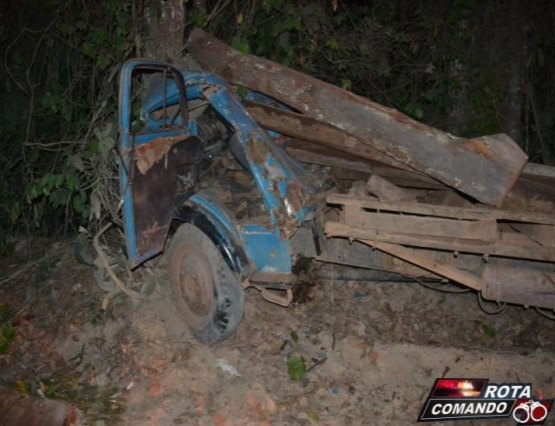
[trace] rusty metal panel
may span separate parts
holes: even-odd
[[[172,146],[178,142],[183,140],[183,136],[177,136],[173,137],[161,137],[148,142],[135,148],[135,152],[133,158],[139,172],[143,175],[147,173],[149,169],[157,163],[163,158],[168,156],[169,151]]]
[[[273,62],[250,55],[241,54],[198,28],[192,31],[188,43],[188,50],[205,68],[220,75],[235,84],[240,84],[270,96],[294,108],[307,116],[329,124],[401,163],[433,177],[450,186],[486,204],[497,206],[502,202],[517,180],[527,162],[527,157],[513,140],[504,134],[471,139],[460,138],[418,122],[395,110],[378,104],[337,87]]]
[[[194,164],[200,151],[201,142],[197,137],[173,137],[159,138],[136,148],[133,157],[133,167],[129,181],[132,197],[137,254],[140,257],[160,252],[163,248],[174,212],[174,202],[177,191],[177,171],[178,165],[180,174],[185,173],[184,165],[188,164],[190,168],[189,174],[195,175]],[[196,188],[192,187],[187,190],[192,194]],[[190,182],[195,182],[194,175]]]

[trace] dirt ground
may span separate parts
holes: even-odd
[[[16,336],[0,359],[0,384],[26,393],[67,400],[81,409],[86,424],[101,425],[397,425],[414,424],[436,377],[485,377],[494,382],[531,382],[537,394],[555,397],[555,322],[540,316],[536,311],[513,307],[494,317],[481,312],[472,293],[448,294],[430,290],[414,283],[314,282],[307,302],[284,308],[265,302],[255,290],[247,290],[245,317],[236,334],[226,342],[208,348],[195,341],[179,317],[166,284],[163,261],[155,260],[134,275],[134,287],[145,296],[136,302],[119,295],[102,311],[101,306],[106,294],[93,279],[93,268],[76,262],[72,247],[37,239],[32,245],[19,241],[13,254],[0,259],[0,324],[12,326]],[[294,382],[288,373],[288,359],[304,359],[307,371],[302,379]],[[490,424],[508,424],[508,420],[495,420]]]

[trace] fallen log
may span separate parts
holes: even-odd
[[[386,155],[342,131],[328,124],[299,113],[288,111],[271,106],[250,101],[242,102],[249,113],[261,126],[298,140],[297,149],[287,148],[288,153],[303,162],[312,162],[304,160],[309,157],[301,153],[299,145],[302,140],[306,142],[302,149],[315,152],[325,152],[330,158],[337,157],[339,162],[342,153],[351,154],[356,161],[356,157],[370,162],[375,168],[378,164],[387,166],[388,172],[396,175],[395,170],[403,171],[409,178],[405,180],[405,185],[411,186],[411,182],[418,186],[425,181],[428,188],[439,188],[443,186],[440,182],[429,177]],[[504,207],[511,208],[511,201],[519,201],[530,208],[542,207],[546,211],[552,210],[555,199],[555,167],[547,166],[533,163],[527,163],[521,175],[505,200]],[[315,164],[323,164],[313,157]],[[351,170],[360,171],[358,167]],[[313,145],[324,147],[319,149]]]
[[[21,394],[14,390],[0,387],[0,425],[52,426],[74,426],[83,424],[82,417],[78,409],[68,403],[57,400],[38,398]]]
[[[308,117],[325,122],[400,163],[426,174],[486,204],[498,206],[514,185],[526,163],[527,157],[507,135],[495,135],[471,139],[459,138],[411,119],[398,111],[380,105],[337,87],[273,62],[251,55],[242,54],[200,29],[193,29],[187,45],[189,51],[204,68],[221,75],[234,84],[239,84],[272,97],[290,106]]]

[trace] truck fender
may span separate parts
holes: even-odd
[[[226,230],[225,226],[213,215],[198,205],[182,204],[176,208],[175,221],[179,223],[189,223],[200,229],[213,243],[216,246],[229,267],[242,281],[248,277],[252,271],[251,265],[244,249],[240,242]]]

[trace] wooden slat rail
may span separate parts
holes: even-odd
[[[328,204],[357,206],[361,208],[381,211],[398,212],[409,214],[443,217],[450,218],[472,220],[500,220],[551,225],[555,225],[555,216],[544,214],[531,212],[506,210],[489,208],[472,208],[439,206],[421,203],[409,202],[397,202],[393,203],[381,202],[375,199],[369,197],[363,198],[353,198],[352,196],[343,194],[330,194],[327,198]]]
[[[415,251],[399,245],[382,242],[371,241],[362,239],[359,239],[360,242],[376,248],[393,256],[397,257],[422,268],[454,281],[458,282],[476,290],[480,290],[486,287],[483,280],[475,274],[461,270],[455,266],[429,258]]]
[[[369,212],[349,206],[345,206],[343,220],[345,224],[365,229],[394,234],[412,236],[416,238],[438,238],[447,240],[458,239],[469,242],[488,243],[495,243],[498,233],[496,220],[457,220],[457,219],[383,213]]]
[[[533,241],[525,235],[508,232],[500,232],[498,240],[492,243],[469,242],[459,239],[448,240],[439,238],[405,235],[371,229],[362,228],[338,222],[326,222],[325,231],[328,236],[339,236],[349,238],[370,240],[433,249],[464,252],[487,255],[508,257],[544,261],[555,262],[555,248],[543,246]]]

